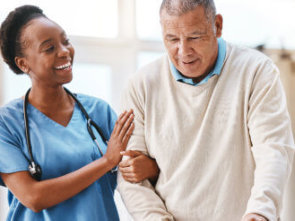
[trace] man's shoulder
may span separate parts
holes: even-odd
[[[136,81],[136,82],[140,81],[144,81],[148,79],[152,80],[153,79],[158,79],[160,76],[160,74],[165,66],[167,66],[168,62],[168,60],[167,55],[162,55],[162,56],[148,63],[140,68],[130,79],[132,81]]]
[[[270,82],[276,79],[280,74],[279,70],[271,58],[259,51],[248,47],[232,45],[233,44],[228,44],[228,54],[224,66],[224,72],[226,77],[232,76],[235,80],[239,75],[241,80],[243,80],[245,86],[247,80],[251,85],[254,80],[260,79],[265,82]]]
[[[231,62],[237,62],[248,63],[254,65],[258,65],[263,63],[268,62],[272,63],[272,61],[268,56],[257,50],[249,47],[244,46],[240,46],[229,43],[227,43],[227,50],[228,52],[226,58],[228,60]]]

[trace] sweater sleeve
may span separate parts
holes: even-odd
[[[162,221],[169,221],[174,220],[171,214],[169,214],[166,208],[164,203],[153,187],[148,180],[144,180],[143,182],[135,184],[130,183],[124,180],[121,174],[119,172],[118,177],[118,189],[122,197],[124,203],[134,220],[147,221],[153,220]],[[148,152],[145,141],[145,128],[144,120],[145,116],[144,107],[144,99],[145,101],[144,93],[139,92],[140,85],[136,84],[138,88],[136,88],[130,83],[122,98],[122,108],[128,111],[131,107],[134,111],[135,117],[134,121],[135,125],[134,131],[129,141],[127,149],[137,150],[142,152],[148,155]]]
[[[279,218],[282,205],[282,201],[283,191],[287,182],[291,169],[294,152],[294,144],[290,122],[290,118],[287,109],[285,94],[279,78],[279,71],[272,62],[269,61],[258,69],[256,74],[252,83],[248,107],[248,113],[247,118],[250,137],[252,144],[252,152],[255,163],[254,181],[247,207],[245,214],[252,213],[257,213],[263,215],[271,221],[275,221]]]

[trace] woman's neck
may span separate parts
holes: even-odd
[[[30,105],[31,104],[38,109],[47,112],[53,110],[59,109],[60,110],[65,108],[66,109],[74,105],[74,101],[73,100],[67,93],[63,88],[64,87],[60,86],[52,88],[45,88],[35,87],[33,86],[30,91],[28,101],[29,99]]]

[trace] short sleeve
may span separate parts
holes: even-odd
[[[11,173],[21,171],[26,171],[28,167],[28,162],[21,149],[17,141],[16,137],[12,135],[4,123],[0,115],[0,172],[3,173]],[[0,185],[5,186],[5,185],[0,176]]]

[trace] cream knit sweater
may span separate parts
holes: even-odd
[[[146,66],[136,75],[131,80],[124,96],[122,108],[126,109],[133,108],[136,116],[135,121],[135,129],[127,148],[143,151],[157,160],[160,170],[158,181],[154,187],[147,181],[137,184],[128,183],[118,176],[118,187],[126,207],[135,220],[142,221],[174,220],[189,221],[240,221],[245,213],[260,213],[272,221],[279,219],[284,187],[289,175],[294,152],[294,143],[292,135],[289,116],[287,111],[285,97],[279,76],[279,72],[271,60],[262,54],[253,50],[245,48],[239,48],[227,43],[227,53],[220,76],[214,76],[205,84],[198,86],[193,86],[176,81],[170,72],[168,60],[166,56]]]

